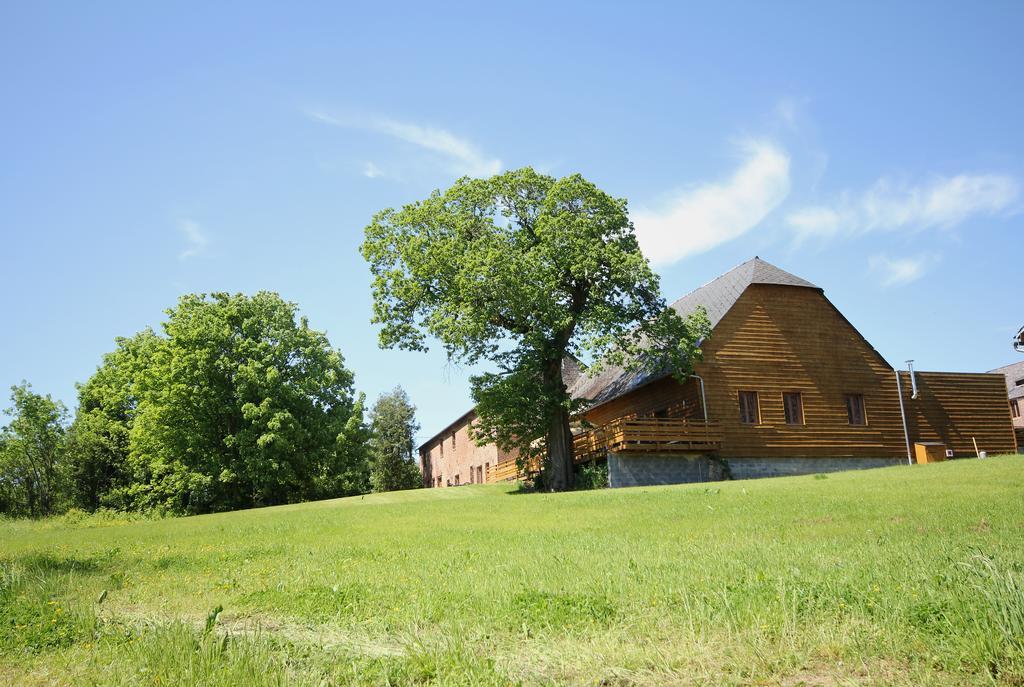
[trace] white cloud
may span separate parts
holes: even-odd
[[[307,111],[307,116],[317,121],[341,127],[367,130],[397,139],[437,154],[446,159],[449,168],[457,174],[478,177],[490,176],[499,173],[502,168],[501,160],[487,156],[474,144],[443,129],[383,118],[337,117],[319,111]]]
[[[899,258],[891,258],[885,255],[876,255],[869,258],[869,270],[878,277],[880,284],[884,287],[894,286],[906,284],[921,278],[932,265],[938,261],[937,255],[923,255],[915,257]]]
[[[369,161],[364,164],[362,174],[368,178],[372,179],[380,177],[384,175],[384,171],[372,162]]]
[[[994,216],[1016,211],[1015,204],[1020,195],[1020,185],[1014,177],[996,174],[962,175],[951,177],[937,177],[926,183],[916,185],[900,184],[884,177],[858,196],[844,191],[832,205],[809,206],[795,211],[787,215],[787,222],[796,232],[798,239],[817,237],[827,238],[842,234],[854,235],[874,231],[918,231],[931,228],[951,228],[976,215]]]
[[[183,260],[200,255],[204,253],[209,243],[209,239],[198,223],[192,220],[183,220],[179,222],[179,229],[184,235],[187,243],[186,247],[179,254],[179,259]]]
[[[729,180],[714,184],[706,184],[680,191],[662,212],[640,211],[633,216],[637,236],[643,251],[655,265],[668,265],[688,256],[700,253],[741,236],[756,226],[787,197],[790,189],[790,159],[786,151],[771,142],[763,140],[748,140],[740,143],[739,148],[745,159]]]

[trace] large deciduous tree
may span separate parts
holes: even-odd
[[[415,418],[415,408],[402,388],[398,387],[388,393],[381,395],[375,403],[371,412],[371,438],[370,445],[371,467],[371,482],[373,490],[377,492],[411,489],[422,486],[423,481],[414,456],[415,435],[419,428]]]
[[[72,500],[75,506],[92,511],[102,507],[131,507],[123,498],[130,491],[135,474],[129,458],[131,429],[138,409],[140,388],[136,383],[153,359],[156,352],[165,342],[149,328],[133,336],[117,339],[117,348],[104,356],[102,364],[87,382],[78,386],[78,408],[68,436],[67,459]]]
[[[698,351],[696,343],[709,330],[703,312],[685,320],[668,308],[660,295],[658,279],[638,247],[625,200],[613,198],[579,175],[555,179],[526,168],[485,179],[461,179],[445,192],[436,191],[428,199],[378,213],[366,229],[362,252],[373,272],[374,322],[382,324],[381,346],[426,351],[428,336],[438,338],[452,361],[473,365],[489,360],[497,369],[470,378],[479,419],[473,430],[475,437],[528,455],[546,455],[546,486],[555,491],[573,487],[573,455],[570,417],[583,400],[571,398],[562,377],[562,363],[568,354],[595,361],[594,369],[606,364],[660,367],[683,377]]]
[[[66,478],[62,461],[66,430],[67,410],[61,402],[33,392],[30,385],[24,382],[11,388],[11,407],[5,411],[12,420],[0,430],[0,513],[38,517],[52,514],[61,506]]]
[[[76,496],[80,505],[138,509],[157,508],[190,513],[274,504],[368,492],[369,474],[366,452],[368,430],[363,419],[363,399],[353,396],[353,376],[323,333],[310,328],[304,318],[297,319],[296,306],[267,291],[251,296],[220,293],[184,296],[168,312],[162,335],[147,331],[118,342],[118,347],[79,391],[80,409],[72,430],[71,470],[80,481]]]

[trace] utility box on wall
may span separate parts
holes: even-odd
[[[940,442],[918,442],[914,444],[915,452],[915,460],[917,464],[923,464],[941,462],[945,460],[947,453],[945,445]]]

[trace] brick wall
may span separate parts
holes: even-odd
[[[475,415],[471,413],[433,438],[420,449],[420,466],[424,479],[424,485],[430,487],[443,487],[479,483],[485,482],[489,465],[493,466],[499,461],[508,459],[507,455],[492,444],[478,446],[470,439],[468,431],[470,425],[475,419]]]

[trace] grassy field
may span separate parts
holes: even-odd
[[[98,516],[0,524],[0,684],[172,685],[357,684],[563,684],[608,685],[718,684],[1024,684],[1024,458],[1006,457],[820,476],[552,495],[516,493],[510,486],[492,485],[398,493],[189,518],[134,521]]]

